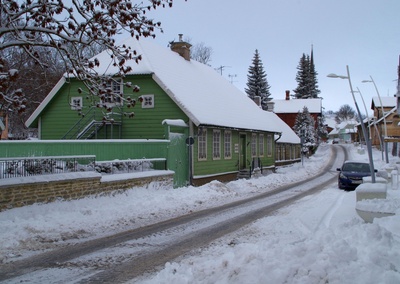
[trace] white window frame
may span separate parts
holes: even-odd
[[[141,98],[142,98],[141,107],[144,109],[153,108],[155,107],[154,94],[148,94],[146,95],[142,95]]]
[[[272,141],[272,136],[273,135],[269,134],[267,136],[267,155],[268,157],[272,157],[273,152],[272,154],[273,147],[272,143],[273,139]]]
[[[259,134],[258,142],[260,143],[258,143],[259,149],[259,155],[260,157],[264,157],[265,148],[264,143],[264,134]]]
[[[232,133],[231,131],[225,130],[224,133],[224,158],[227,159],[231,159],[232,157]]]
[[[278,144],[276,146],[276,160],[279,161],[281,160],[281,146],[282,145]]]
[[[257,157],[257,135],[256,133],[252,133],[251,140],[251,152],[252,158]]]
[[[198,130],[198,159],[199,161],[203,161],[207,160],[207,129],[205,128],[203,128]]]
[[[221,130],[218,130],[214,129],[213,132],[213,160],[220,160],[221,158]]]
[[[70,101],[71,109],[72,110],[81,110],[83,106],[83,101],[82,97],[71,97],[71,103]]]
[[[106,93],[105,98],[103,102],[104,103],[109,106],[122,106],[123,104],[122,96],[123,94],[123,80],[120,78],[115,78],[111,79],[111,82],[107,82],[107,88],[111,88],[112,92],[112,96],[107,95]]]

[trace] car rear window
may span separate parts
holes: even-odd
[[[369,172],[370,170],[369,166],[368,164],[360,163],[347,163],[343,165],[342,170],[343,171],[360,172]]]

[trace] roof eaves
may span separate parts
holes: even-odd
[[[29,127],[35,122],[41,113],[47,105],[53,98],[56,94],[59,91],[66,81],[65,75],[61,77],[61,78],[49,93],[31,115],[25,123],[26,126]]]

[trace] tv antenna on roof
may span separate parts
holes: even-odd
[[[223,65],[219,66],[221,67],[215,68],[215,70],[219,70],[222,77],[222,73],[225,68],[230,67],[232,66],[221,66]]]
[[[236,81],[235,81],[232,79],[237,77],[237,74],[229,74],[228,76],[230,79],[230,83],[233,84],[233,82],[238,82]]]

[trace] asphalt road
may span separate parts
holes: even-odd
[[[0,266],[0,282],[15,283],[32,278],[37,278],[39,274],[51,275],[53,283],[123,283],[145,274],[154,272],[161,268],[166,262],[171,261],[197,248],[206,246],[215,240],[239,229],[258,219],[262,218],[285,206],[305,196],[322,190],[336,181],[337,175],[336,169],[348,157],[345,149],[339,145],[332,145],[333,156],[324,169],[311,179],[283,186],[269,192],[246,199],[205,210],[196,212],[158,223],[113,235],[80,243],[75,245],[58,249],[18,261]],[[68,275],[69,279],[63,279],[64,275],[56,274],[60,268],[69,268],[73,270],[74,267],[79,268],[79,273]]]

